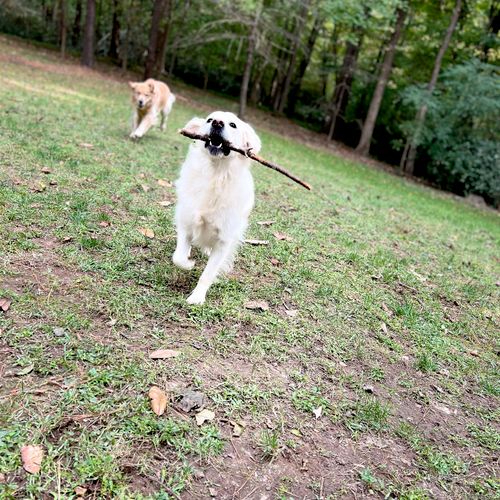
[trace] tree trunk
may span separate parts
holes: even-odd
[[[66,54],[67,34],[67,25],[66,4],[66,0],[60,0],[60,20],[59,18],[60,23],[59,28],[60,26],[60,53],[62,58],[64,59]]]
[[[262,2],[260,2],[257,7],[257,8],[252,26],[248,39],[248,45],[247,58],[244,69],[240,95],[238,117],[244,121],[246,110],[249,84],[257,43],[259,22],[262,9]]]
[[[306,21],[308,9],[310,4],[310,0],[302,1],[302,7],[299,13],[299,18],[296,24],[294,32],[294,36],[291,49],[291,55],[281,94],[279,105],[277,109],[278,113],[283,113],[287,104],[291,83],[295,68],[296,61],[300,44],[302,30]]]
[[[113,7],[112,26],[110,44],[108,52],[108,56],[113,59],[117,60],[119,56],[120,34],[119,6],[119,0],[113,0]]]
[[[156,60],[154,68],[154,76],[155,78],[161,75],[165,68],[165,64],[168,40],[171,26],[171,17],[173,4],[172,0],[166,0],[163,25],[159,33],[157,43],[157,53]]]
[[[82,2],[82,0],[77,0],[75,8],[75,16],[73,24],[71,39],[73,47],[77,47],[80,39],[81,27]]]
[[[95,0],[87,0],[85,24],[83,42],[83,49],[81,59],[81,64],[89,67],[93,67],[95,59],[94,51],[95,29],[96,7]]]
[[[367,116],[364,122],[360,140],[356,149],[357,152],[362,155],[368,155],[371,141],[375,125],[385,90],[392,68],[397,44],[403,30],[406,13],[402,8],[398,8],[396,12],[397,16],[396,24],[392,35],[385,53],[380,73],[370,105]]]
[[[148,49],[144,72],[144,79],[152,78],[157,56],[157,45],[160,26],[163,17],[165,6],[165,0],[155,0],[154,2],[152,15]]]
[[[323,23],[323,18],[317,13],[311,31],[306,44],[304,55],[302,57],[295,75],[295,80],[291,89],[289,99],[292,109],[295,107],[295,103],[298,97],[300,90],[303,78],[309,65],[316,41]]]
[[[420,108],[417,113],[415,121],[416,122],[415,131],[406,143],[400,163],[400,167],[408,173],[412,174],[414,171],[418,143],[427,111],[427,105],[423,104]],[[427,90],[431,95],[436,86],[443,59],[458,21],[462,5],[462,0],[457,0],[454,8],[450,22],[435,60],[434,66],[430,81],[427,86]]]
[[[360,51],[362,40],[362,33],[356,45],[349,41],[346,42],[346,47],[343,61],[332,97],[331,104],[331,113],[328,132],[328,139],[331,140],[335,134],[335,130],[339,119],[344,117],[346,108],[348,103],[358,57]]]
[[[252,88],[250,93],[249,102],[254,105],[258,104],[261,98],[261,87],[262,79],[264,76],[267,66],[267,61],[263,60],[258,69],[257,74],[252,83]]]

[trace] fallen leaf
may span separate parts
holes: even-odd
[[[210,497],[217,497],[218,493],[216,489],[212,488],[209,488],[209,493]]]
[[[279,266],[280,262],[279,260],[275,258],[271,258],[270,260],[271,264],[275,266]]]
[[[232,435],[235,437],[240,437],[242,434],[244,429],[243,428],[243,427],[236,423],[234,423]]]
[[[285,310],[285,314],[290,317],[296,317],[298,315],[299,311],[300,310]]]
[[[473,350],[469,351],[470,355],[474,356],[475,357],[479,357],[479,352],[476,350]]]
[[[3,312],[7,312],[8,311],[10,307],[12,302],[10,299],[6,298],[0,298],[0,308]]]
[[[441,403],[437,402],[433,402],[432,405],[434,408],[443,413],[447,415],[457,414],[457,410],[455,409],[453,410]]]
[[[163,187],[172,187],[172,183],[169,181],[165,179],[158,179],[157,184]]]
[[[59,327],[54,327],[53,329],[53,333],[56,337],[60,337],[64,336],[66,332],[65,331],[63,328]]]
[[[41,446],[36,446],[26,445],[21,448],[21,456],[24,470],[32,474],[37,474],[40,470],[44,452]]]
[[[387,334],[388,332],[387,326],[384,321],[383,323],[382,321],[381,326],[381,330],[385,333]]]
[[[84,148],[87,149],[91,149],[95,146],[92,145],[94,144],[88,143],[83,142],[79,144],[79,146]]]
[[[301,432],[297,429],[291,429],[290,433],[291,432],[294,435],[298,437],[302,437],[302,436]]]
[[[280,240],[289,241],[293,241],[293,238],[283,233],[279,232],[277,232],[273,233],[273,235],[276,239]]]
[[[165,201],[160,201],[159,204],[160,205],[164,207],[167,207],[173,204],[173,202],[172,201],[164,200]]]
[[[41,172],[45,174],[49,174],[52,173],[51,169],[48,167],[42,167],[41,170]]]
[[[23,376],[29,374],[34,369],[34,365],[32,364],[27,365],[27,366],[19,368],[15,368],[9,369],[5,371],[5,376],[11,376],[9,377],[18,376]]]
[[[317,408],[312,410],[314,415],[315,415],[316,419],[320,418],[322,416],[323,408],[321,406]]]
[[[145,184],[141,184],[141,187],[144,192],[147,192],[151,190],[151,187]]]
[[[74,490],[75,494],[78,496],[82,497],[86,494],[87,490],[88,489],[80,486],[77,486]]]
[[[381,306],[384,311],[390,318],[393,314],[393,313],[384,302],[383,304],[382,302]]]
[[[113,326],[117,323],[117,319],[113,318],[111,318],[107,323],[108,326]]]
[[[215,412],[212,411],[207,409],[204,409],[195,415],[197,425],[200,426],[205,422],[208,421],[212,421],[215,417]]]
[[[156,386],[150,387],[150,389],[148,394],[151,400],[151,406],[154,413],[160,416],[165,412],[167,405],[168,400],[165,392]]]
[[[269,226],[275,223],[276,222],[272,220],[269,220],[265,221],[258,221],[257,224],[264,226]]]
[[[62,238],[62,242],[65,243],[72,241],[74,239],[70,236],[66,236]]]
[[[139,228],[138,231],[146,237],[152,239],[155,237],[155,234],[153,230],[148,228]]]
[[[246,238],[245,243],[256,246],[263,245],[268,245],[270,241],[266,240],[247,239]]]
[[[39,183],[32,185],[31,190],[34,192],[40,192],[38,193],[45,191],[47,186],[43,182],[39,182]]]
[[[265,311],[269,310],[269,305],[267,301],[261,300],[257,300],[259,301],[250,301],[246,302],[244,306],[246,309],[255,310],[260,310]]]
[[[165,359],[177,357],[180,353],[179,351],[168,349],[158,349],[151,353],[150,353],[149,357],[152,359]]]
[[[106,221],[101,221],[99,224],[100,227],[108,227],[110,226],[110,222]]]

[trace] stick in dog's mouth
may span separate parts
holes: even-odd
[[[266,160],[251,152],[251,149],[245,150],[237,147],[225,140],[219,135],[215,134],[207,135],[202,135],[191,132],[187,130],[182,129],[178,132],[184,136],[193,139],[205,142],[205,147],[209,149],[210,154],[216,156],[222,153],[226,156],[229,155],[230,151],[234,151],[262,164],[286,176],[310,191],[312,188],[307,182],[303,181],[282,167],[281,167]]]

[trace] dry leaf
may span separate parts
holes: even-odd
[[[269,226],[275,223],[276,222],[272,220],[269,220],[265,221],[258,221],[257,224],[264,226]]]
[[[390,318],[393,314],[393,313],[385,303],[382,303],[381,306],[384,311]]]
[[[290,317],[296,317],[298,315],[299,311],[300,310],[285,310],[285,314]]]
[[[82,147],[86,149],[92,149],[94,147],[93,144],[89,143],[86,143],[84,142],[79,144],[81,148]]]
[[[235,424],[233,428],[233,433],[231,434],[235,437],[239,437],[242,435],[243,431],[243,427],[237,424]]]
[[[10,299],[6,298],[0,298],[0,309],[5,312],[10,308],[12,302]]]
[[[322,416],[323,408],[321,406],[317,408],[312,410],[314,415],[315,415],[316,419],[320,418]]]
[[[41,170],[41,172],[45,174],[49,174],[52,173],[51,169],[48,167],[42,167]]]
[[[117,323],[117,319],[113,318],[111,318],[109,322],[106,324],[109,326],[113,326]]]
[[[207,421],[211,421],[215,418],[215,414],[212,410],[204,409],[195,415],[197,425],[200,426],[205,422]]]
[[[80,486],[77,486],[74,490],[75,494],[78,496],[82,497],[86,494],[87,490],[88,489]]]
[[[276,239],[280,240],[289,241],[293,241],[293,238],[283,233],[279,232],[277,232],[273,233],[273,235]]]
[[[66,236],[62,238],[62,242],[65,243],[72,241],[74,239],[70,236]]]
[[[23,468],[28,472],[32,474],[37,474],[40,470],[44,452],[41,446],[36,446],[26,445],[21,448],[21,456],[23,464]]]
[[[108,227],[110,226],[110,222],[106,221],[101,221],[99,224],[100,227]]]
[[[268,245],[270,241],[266,240],[247,239],[246,238],[245,243],[256,246],[263,245]]]
[[[148,356],[152,359],[165,359],[177,357],[180,353],[179,351],[168,349],[157,349]]]
[[[146,237],[152,239],[155,237],[155,234],[153,230],[148,228],[139,228],[138,231]]]
[[[149,186],[145,184],[141,184],[141,187],[144,192],[147,192],[151,190],[150,186]]]
[[[163,187],[172,187],[172,183],[169,181],[165,179],[158,179],[157,184]]]
[[[7,369],[5,372],[5,377],[23,376],[28,374],[33,371],[34,367],[33,363],[26,366],[21,368],[15,368]]]
[[[290,433],[291,432],[294,435],[298,437],[302,437],[302,436],[301,432],[297,429],[291,429]]]
[[[45,191],[47,186],[42,182],[38,182],[40,183],[34,184],[31,188],[31,190],[35,192],[41,192]]]
[[[267,301],[261,300],[259,301],[249,301],[245,303],[244,307],[247,309],[256,310],[260,310],[265,311],[269,310],[269,305]]]
[[[275,266],[279,266],[280,262],[279,260],[275,258],[271,258],[270,260],[271,264]]]
[[[164,200],[165,201],[160,201],[159,204],[160,205],[164,207],[167,207],[173,204],[173,202],[172,201]]]
[[[382,321],[381,326],[381,330],[385,333],[387,334],[388,332],[387,326],[384,321],[383,323]]]
[[[150,389],[148,394],[151,400],[151,406],[154,413],[160,416],[165,412],[167,405],[168,400],[165,392],[156,386],[150,387]]]

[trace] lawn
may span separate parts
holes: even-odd
[[[496,211],[475,208],[458,199],[288,137],[275,118],[271,128],[262,113],[252,113],[263,142],[262,156],[283,165],[313,185],[312,193],[260,165],[253,166],[257,200],[247,238],[269,241],[268,245],[242,247],[233,272],[210,290],[205,306],[188,306],[185,300],[197,281],[205,257],[197,254],[198,266],[186,273],[170,263],[176,239],[173,225],[174,181],[190,142],[175,132],[191,118],[214,108],[235,109],[235,103],[172,83],[178,98],[165,133],[155,128],[140,142],[129,141],[130,99],[125,77],[108,68],[97,71],[83,70],[72,59],[62,63],[55,53],[0,36],[0,297],[12,301],[0,315],[0,498],[8,498],[308,498],[499,498],[498,457],[500,443],[498,400],[499,262],[500,220]],[[20,449],[27,444],[44,447],[41,473],[29,475],[22,467]],[[181,410],[191,391],[203,393],[205,408],[215,412],[214,419],[197,426],[195,411]],[[152,411],[147,393],[154,384],[168,393],[169,403],[162,417]],[[155,361],[148,355],[158,348],[176,350],[179,356]],[[266,301],[266,310],[246,308],[247,301]]]

